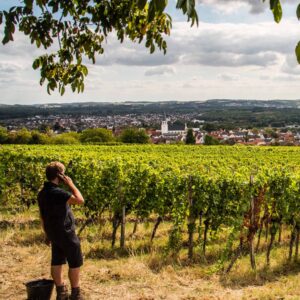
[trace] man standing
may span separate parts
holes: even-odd
[[[46,176],[48,181],[44,183],[44,186],[38,195],[38,201],[42,225],[46,235],[46,239],[51,245],[52,254],[51,263],[51,274],[56,286],[57,296],[56,300],[83,300],[79,286],[80,268],[83,263],[83,259],[79,240],[75,233],[75,223],[73,214],[70,208],[70,204],[83,204],[84,200],[80,192],[73,183],[71,178],[64,175],[65,167],[61,162],[51,162],[46,169]],[[69,268],[68,274],[72,290],[70,298],[62,276],[62,265],[68,262]],[[59,183],[63,183],[70,188],[71,193],[59,187]]]

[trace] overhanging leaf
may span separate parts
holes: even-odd
[[[298,63],[299,65],[300,63],[300,42],[298,42],[297,47],[296,45],[295,51]]]
[[[300,19],[300,3],[297,8],[296,14],[299,21]]]
[[[33,0],[24,0],[24,3],[26,7],[30,10],[32,10],[33,6]]]
[[[275,22],[278,23],[281,21],[282,17],[282,9],[281,5],[280,0],[270,0],[270,7],[273,13]]]
[[[137,0],[136,3],[137,1],[137,5],[140,10],[143,10],[145,7],[147,3],[147,0]]]

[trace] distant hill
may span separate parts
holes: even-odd
[[[0,120],[32,117],[37,115],[44,116],[54,115],[59,116],[64,116],[66,115],[75,117],[85,115],[91,115],[98,116],[136,114],[134,115],[149,114],[184,115],[190,114],[207,122],[215,122],[245,126],[279,126],[283,124],[300,124],[300,100],[270,100],[266,101],[252,100],[213,99],[205,101],[188,101],[184,102],[176,101],[144,102],[117,102],[113,103],[107,102],[64,103],[25,105],[0,105]]]

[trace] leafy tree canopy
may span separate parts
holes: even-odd
[[[48,93],[58,88],[60,93],[64,94],[66,85],[71,85],[72,91],[84,92],[84,79],[88,73],[88,69],[82,62],[84,57],[95,63],[97,54],[104,54],[103,42],[110,33],[115,32],[121,44],[125,37],[140,43],[145,39],[145,46],[153,53],[156,47],[166,52],[167,46],[164,36],[170,34],[172,19],[165,11],[168,1],[164,0],[58,0],[19,0],[22,5],[12,7],[7,11],[0,11],[0,24],[4,23],[4,33],[3,44],[13,41],[16,28],[30,38],[31,43],[35,43],[38,48],[42,46],[47,50],[57,41],[59,48],[56,52],[44,54],[33,61],[33,68],[41,70],[41,86],[46,80]],[[195,5],[195,0],[178,0],[177,5],[193,24],[198,21]]]
[[[145,130],[142,130],[134,128],[128,128],[124,130],[120,136],[120,141],[124,143],[128,143],[145,144],[149,143],[149,137],[146,133]]]
[[[57,88],[63,96],[66,86],[70,85],[73,92],[84,92],[84,80],[88,73],[88,69],[83,63],[84,57],[95,63],[97,54],[104,54],[103,42],[110,33],[115,32],[120,42],[126,37],[132,41],[145,42],[145,46],[153,53],[157,47],[166,54],[167,44],[163,37],[170,34],[172,23],[171,16],[165,12],[169,0],[20,0],[20,5],[11,7],[8,11],[0,11],[0,25],[4,22],[4,36],[2,41],[4,45],[14,40],[14,36],[16,29],[28,36],[31,42],[39,48],[44,46],[45,50],[58,43],[58,50],[53,52],[45,51],[45,54],[35,59],[33,63],[33,69],[40,69],[41,76],[40,85],[47,83],[47,90],[49,94]],[[176,8],[181,10],[192,24],[198,24],[198,18],[195,6],[195,0],[177,0]],[[282,15],[282,10],[280,0],[270,0],[270,8],[273,12],[275,21],[280,22]],[[300,64],[300,44],[297,45],[296,53]],[[297,15],[300,19],[300,5],[297,9]]]
[[[187,133],[186,140],[186,144],[195,144],[196,142],[196,140],[193,133],[193,129],[190,128],[190,130],[189,128]]]
[[[111,142],[115,139],[114,138],[111,131],[108,130],[103,128],[95,128],[93,129],[87,129],[83,131],[80,137],[80,141],[83,143],[102,143]],[[71,138],[75,139],[74,136]]]
[[[209,135],[205,135],[204,140],[204,145],[218,145],[220,144],[218,140],[215,138]]]
[[[0,126],[0,144],[6,143],[8,139],[8,132],[6,128]]]
[[[29,144],[31,140],[31,133],[28,129],[24,128],[23,128],[16,132],[10,132],[8,138],[10,143],[17,144]]]
[[[79,138],[79,134],[75,132],[71,133],[65,133],[54,136],[50,142],[54,144],[78,144],[80,143]]]

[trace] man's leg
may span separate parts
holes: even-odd
[[[73,288],[78,288],[79,286],[80,270],[80,268],[69,268],[69,272],[68,273],[72,289]]]
[[[64,283],[62,270],[63,264],[65,264],[66,259],[65,258],[64,251],[60,248],[58,244],[52,242],[52,253],[51,270],[51,274],[56,286],[57,297],[55,298],[58,300],[65,300],[69,299],[69,296],[67,288],[65,284]]]
[[[51,267],[51,274],[56,286],[56,291],[57,295],[56,299],[59,300],[65,300],[69,299],[69,296],[67,288],[64,283],[62,273],[62,265],[54,265],[52,266]]]
[[[56,286],[60,286],[64,285],[62,274],[62,265],[65,264],[66,260],[64,252],[61,248],[56,242],[52,242],[51,245],[52,249],[51,268],[51,274]]]
[[[76,232],[71,232],[69,236],[68,236],[70,240],[66,250],[67,256],[67,260],[69,264],[69,271],[68,273],[72,289],[71,296],[70,300],[83,300],[83,297],[80,288],[80,268],[83,264],[83,259],[82,255],[80,242],[78,238],[75,233]]]
[[[83,300],[83,298],[79,285],[80,271],[80,267],[76,268],[69,268],[69,273],[68,273],[72,289],[71,294],[71,300]]]
[[[64,285],[62,273],[62,265],[57,265],[55,266],[51,266],[51,275],[54,281],[56,286],[62,286]]]

